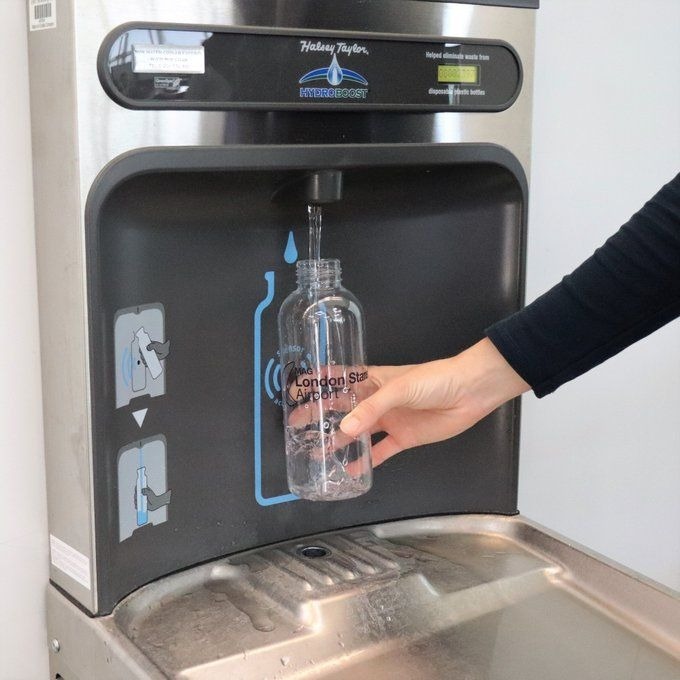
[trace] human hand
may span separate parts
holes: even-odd
[[[156,495],[150,487],[144,487],[141,492],[143,495],[147,497],[147,507],[149,511],[154,511],[170,503],[171,499],[172,490],[168,490],[161,494]]]
[[[356,450],[350,451],[348,447],[356,443],[357,439],[344,433],[339,427],[341,419],[348,413],[375,388],[368,388],[368,373],[365,366],[330,364],[300,370],[287,366],[282,370],[283,394],[286,413],[286,445],[294,441],[293,449],[303,448],[310,461],[326,458],[329,466],[341,465],[352,476],[365,473],[366,460],[353,461],[352,457]],[[368,443],[370,435],[364,435],[364,444]]]
[[[365,433],[387,432],[387,436],[372,448],[373,465],[377,466],[402,450],[447,439],[463,432],[508,400],[530,389],[529,385],[514,371],[487,337],[455,357],[417,365],[399,366],[379,366],[369,368],[369,378],[375,391],[342,420],[340,427],[347,435],[355,437]]]

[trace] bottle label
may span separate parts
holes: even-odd
[[[338,500],[355,497],[366,492],[371,487],[372,471],[370,452],[370,437],[367,433],[356,438],[346,434],[340,428],[341,421],[365,397],[370,383],[366,365],[343,365],[331,362],[325,363],[305,352],[295,353],[284,347],[282,371],[287,477],[291,492],[300,497],[312,500]]]
[[[347,401],[350,411],[359,400],[357,391],[368,378],[368,370],[364,367],[350,367],[333,365],[312,367],[305,364],[291,361],[283,367],[283,384],[285,388],[284,397],[289,407],[295,407],[300,405],[322,401]]]

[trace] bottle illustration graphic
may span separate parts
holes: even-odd
[[[280,303],[290,289],[291,267],[279,266],[275,270],[265,271],[264,276],[266,292],[254,311],[254,363],[253,367],[254,385],[253,422],[255,500],[260,505],[266,507],[297,500],[296,496],[287,491],[285,481],[285,460],[281,435],[281,370],[278,349],[277,314]],[[283,253],[283,260],[288,265],[294,264],[299,256],[293,231],[289,231]]]

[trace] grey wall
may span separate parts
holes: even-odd
[[[537,18],[537,34],[533,161],[530,206],[527,302],[536,297],[583,260],[680,169],[680,3],[673,0],[544,0]],[[676,589],[680,589],[680,322],[678,320],[540,402],[531,395],[524,400],[520,462],[519,508],[524,514]]]
[[[48,674],[44,616],[44,590],[48,575],[47,527],[43,449],[35,246],[33,223],[32,177],[26,34],[26,0],[0,0],[0,42],[3,46],[3,92],[0,108],[0,285],[0,496],[0,615],[7,623],[0,638],[0,680],[45,680]]]

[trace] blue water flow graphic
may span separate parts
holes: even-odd
[[[136,492],[137,512],[137,526],[145,525],[148,521],[148,511],[147,498],[142,492],[143,489],[147,487],[147,479],[145,466],[141,465],[142,454],[141,447],[139,451],[140,466],[137,470]]]

